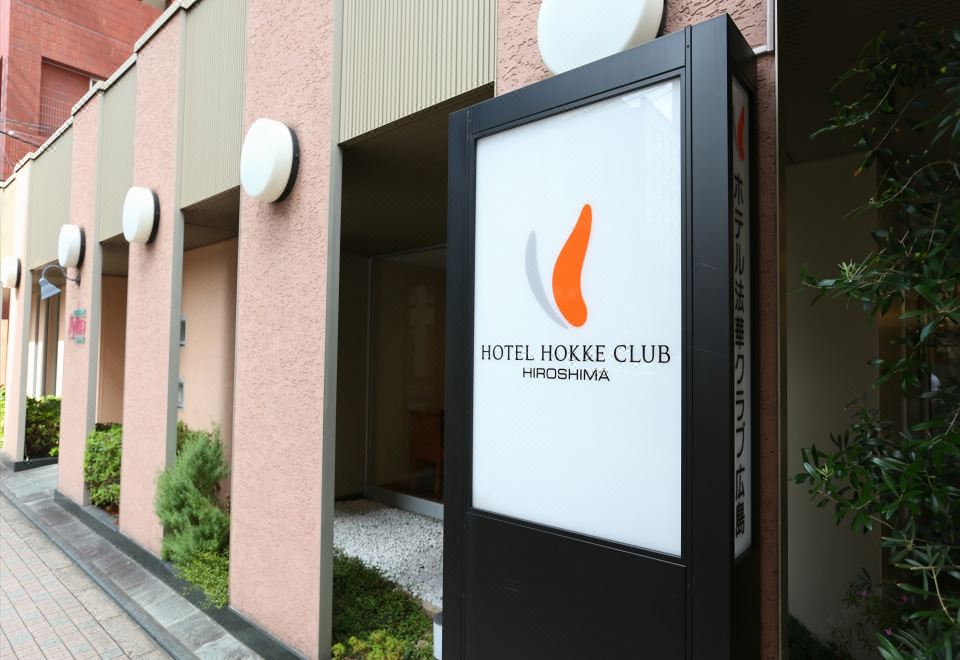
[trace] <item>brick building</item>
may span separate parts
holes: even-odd
[[[159,15],[164,2],[144,2],[140,0],[0,0],[0,143],[0,178],[6,178],[20,159],[42,143],[70,116],[71,108],[89,88],[92,81],[104,79],[132,54],[134,42]]]

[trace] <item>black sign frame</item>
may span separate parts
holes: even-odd
[[[754,54],[730,18],[725,15],[455,113],[450,118],[448,212],[447,333],[443,653],[446,660],[466,658],[738,658],[759,656],[759,616],[756,478],[751,481],[753,512],[751,549],[735,560],[733,530],[733,388],[731,240],[731,89],[733,76],[746,88],[755,120],[756,78]],[[479,138],[673,78],[680,78],[682,91],[683,343],[682,411],[683,511],[682,554],[679,558],[486,512],[471,508],[472,474],[476,144]],[[756,120],[750,125],[752,273],[756,273]],[[757,423],[753,423],[753,466],[758,466]],[[753,383],[758,383],[756,352],[753,348]],[[755,302],[750,327],[757,328]]]

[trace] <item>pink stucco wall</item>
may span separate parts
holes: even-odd
[[[5,462],[22,460],[24,455],[24,439],[28,360],[29,329],[25,321],[31,318],[31,306],[33,302],[33,274],[26,269],[27,251],[30,172],[32,165],[29,161],[18,172],[16,185],[14,207],[14,231],[13,240],[14,254],[21,262],[21,276],[18,288],[12,291],[9,306],[10,315],[9,346],[5,408],[3,447],[0,451]]]
[[[171,378],[171,361],[178,358],[173,352],[174,328],[179,326],[179,283],[182,254],[182,219],[176,204],[177,144],[180,44],[185,14],[179,11],[138,54],[135,114],[133,185],[151,188],[159,196],[160,216],[156,239],[148,245],[130,244],[129,258],[123,412],[123,443],[121,469],[120,530],[151,551],[160,554],[162,528],[153,510],[156,478],[173,458],[175,443],[175,378]]]
[[[96,243],[96,202],[100,109],[103,95],[98,93],[80,109],[74,117],[70,196],[70,223],[82,227],[86,238],[85,256],[79,272],[81,279],[79,287],[69,282],[64,288],[61,301],[64,308],[64,318],[68,321],[73,310],[86,309],[86,322],[89,328],[94,312],[94,289],[97,278],[91,275],[97,271],[96,262],[99,258],[99,247]],[[92,338],[87,331],[83,344],[66,339],[63,351],[63,384],[59,460],[59,490],[76,503],[83,504],[85,497],[83,474],[83,461],[86,435],[93,426],[93,411],[96,393],[96,362],[91,355]]]
[[[246,30],[245,128],[260,116],[288,123],[298,134],[301,151],[299,176],[289,198],[278,204],[262,203],[242,194],[239,239],[231,545],[230,598],[232,606],[305,655],[315,658],[329,656],[329,593],[322,593],[321,563],[325,552],[329,563],[330,538],[323,535],[323,508],[332,497],[332,464],[324,465],[324,445],[335,441],[323,436],[328,198],[330,184],[334,9],[332,0],[264,0],[249,3]]]
[[[757,516],[761,589],[761,645],[763,658],[778,658],[782,655],[780,622],[782,611],[780,564],[780,529],[779,358],[779,253],[777,223],[776,71],[774,53],[766,52],[758,57],[757,165],[759,198],[758,223],[759,265],[757,306],[761,311],[757,339],[759,365],[759,404],[760,463],[757,467],[758,490],[761,502]],[[496,92],[500,95],[550,76],[539,55],[536,36],[537,19],[541,0],[498,0]],[[751,46],[755,48],[767,45],[767,0],[667,0],[666,5],[665,32],[673,32],[728,12]]]

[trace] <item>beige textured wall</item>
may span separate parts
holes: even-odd
[[[780,504],[782,483],[780,474],[779,363],[779,310],[780,280],[777,193],[778,188],[776,128],[776,55],[769,50],[757,57],[757,188],[759,192],[757,241],[758,245],[757,304],[760,320],[755,339],[755,348],[760,366],[757,383],[759,402],[757,420],[760,458],[756,477],[761,505],[756,517],[761,594],[760,616],[762,658],[781,658],[781,616],[784,604],[781,599]],[[500,95],[545,78],[549,75],[539,55],[535,28],[541,0],[498,0],[496,93]],[[753,48],[767,47],[767,0],[669,0],[666,4],[665,32],[673,32],[728,12]]]
[[[330,594],[334,440],[324,437],[324,383],[327,300],[326,285],[333,108],[334,4],[331,0],[261,0],[248,6],[244,131],[257,117],[269,117],[286,123],[297,132],[301,150],[300,172],[290,197],[280,204],[263,203],[242,195],[239,238],[238,282],[230,588],[231,605],[308,657],[329,657]]]
[[[422,110],[488,84],[493,80],[496,24],[496,0],[420,0],[414,3],[395,0],[342,0],[343,18],[342,90],[339,141],[343,142]]]
[[[149,245],[131,244],[129,254],[123,418],[123,458],[121,468],[120,530],[152,552],[160,554],[162,528],[153,510],[156,476],[173,460],[175,451],[175,382],[174,326],[178,344],[180,279],[182,264],[183,218],[176,206],[179,87],[179,60],[184,14],[180,11],[138,52],[133,184],[153,189],[159,197],[160,215],[156,239]]]
[[[43,376],[42,389],[38,390],[39,395],[45,396],[59,395],[57,388],[58,356],[63,335],[61,333],[64,326],[62,318],[64,308],[62,294],[44,301],[46,305],[44,316],[41,321],[41,331],[43,339],[44,359],[41,369]]]
[[[60,227],[69,222],[70,208],[69,189],[71,182],[70,170],[73,152],[72,146],[74,131],[71,125],[61,133],[40,152],[32,163],[30,202],[31,209],[28,229],[30,233],[27,266],[32,269],[40,268],[51,262],[56,262]]]
[[[78,504],[84,504],[86,496],[83,475],[83,461],[86,435],[93,427],[96,396],[97,368],[95,340],[89,333],[92,315],[99,312],[94,307],[94,290],[98,283],[100,249],[96,239],[97,234],[96,217],[97,165],[102,94],[97,94],[74,115],[72,161],[70,171],[73,178],[70,188],[70,223],[80,226],[84,231],[86,242],[85,255],[80,271],[81,279],[80,286],[68,282],[61,295],[63,305],[64,319],[68,321],[74,310],[85,309],[88,331],[82,344],[67,339],[63,346],[63,393],[61,405],[61,421],[58,481],[59,491]]]
[[[367,392],[367,336],[369,273],[368,268],[369,262],[366,257],[346,253],[341,256],[337,393],[335,492],[337,497],[361,494],[364,486],[364,472]]]
[[[99,365],[96,423],[123,422],[124,366],[125,360],[127,288],[127,277],[105,276],[102,278]]]
[[[38,338],[39,326],[38,321],[44,302],[40,299],[37,286],[32,284],[31,299],[32,304],[29,313],[29,319],[24,331],[28,337],[27,343],[28,347],[26,357],[27,365],[26,388],[26,397],[37,397],[40,379],[38,377],[38,362],[41,348],[38,344]],[[31,271],[29,276],[31,282],[35,283],[40,274]]]
[[[28,361],[29,329],[24,321],[30,319],[33,295],[32,274],[26,269],[28,236],[27,223],[29,208],[29,192],[32,163],[28,161],[18,172],[13,207],[13,252],[21,261],[21,279],[19,287],[11,292],[10,311],[10,333],[4,427],[4,444],[0,454],[5,462],[23,459],[23,442],[25,426],[25,409],[28,373]]]
[[[179,418],[192,428],[206,429],[219,424],[226,454],[230,457],[233,413],[234,344],[236,313],[237,239],[231,239],[184,252],[183,264],[182,312],[186,320],[186,344],[180,348],[179,363],[180,378],[184,381],[184,407],[179,412]]]
[[[866,364],[878,354],[877,326],[867,326],[867,318],[860,310],[841,301],[823,300],[811,306],[815,293],[800,286],[800,274],[805,265],[813,272],[825,276],[836,270],[836,264],[867,253],[873,246],[869,233],[876,225],[876,214],[863,212],[852,219],[844,217],[875,193],[875,175],[850,176],[861,159],[857,155],[788,166],[785,172],[785,200],[787,260],[786,334],[787,358],[787,476],[802,473],[801,452],[802,447],[829,445],[829,436],[847,427],[852,420],[848,403],[857,400],[870,407],[877,406],[877,391],[870,388],[877,371]],[[847,588],[864,567],[874,577],[881,575],[881,553],[878,533],[867,535],[853,534],[847,524],[838,526],[832,521],[832,508],[820,509],[810,500],[806,487],[791,484],[787,486],[789,611],[825,640],[836,625],[850,626],[842,604]]]

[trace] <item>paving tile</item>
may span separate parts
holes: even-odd
[[[219,639],[225,636],[223,629],[205,614],[197,610],[195,613],[169,626],[172,632],[180,639],[184,641],[188,648],[197,649],[204,645]]]
[[[196,613],[200,613],[198,609],[175,592],[171,592],[167,597],[152,603],[144,608],[159,624],[165,627],[171,627],[176,623]]]
[[[100,658],[123,657],[151,660],[169,657],[101,588],[5,497],[0,498],[0,657],[23,653],[30,657],[69,658]],[[18,506],[24,506],[42,525],[84,563],[109,582],[110,588],[122,590],[160,625],[168,626],[168,633],[189,648],[202,648],[204,658],[259,658],[188,601],[53,501],[53,490],[57,484],[57,465],[14,474],[0,465],[5,488],[19,495]]]
[[[168,657],[125,613],[56,546],[2,496],[0,496],[0,630],[0,658],[39,659],[122,657],[151,654],[159,659]],[[44,518],[59,521],[59,526],[76,535],[90,531],[64,513],[60,508],[52,504],[42,509]],[[89,542],[88,549],[105,548],[101,543]]]
[[[146,653],[157,648],[156,644],[144,631],[125,615],[105,619],[101,621],[102,626],[126,653],[132,656]]]
[[[143,582],[127,591],[128,595],[147,611],[156,604],[178,594],[165,584],[156,579],[151,579]]]
[[[110,597],[105,595],[102,590],[96,587],[95,586],[75,594],[77,598],[87,611],[95,618],[107,618],[121,613],[120,609]]]
[[[245,660],[253,656],[251,649],[242,644],[232,637],[228,636],[223,636],[198,648],[194,651],[197,656],[203,660]]]
[[[116,584],[123,589],[128,590],[142,584],[149,579],[155,579],[147,570],[118,552],[105,554],[106,555],[93,561],[94,565],[105,573]]]

